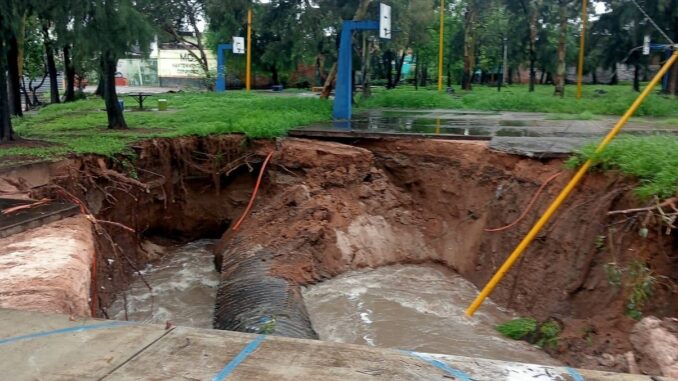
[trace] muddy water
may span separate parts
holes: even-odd
[[[396,348],[425,352],[479,357],[520,362],[557,364],[548,355],[526,343],[505,338],[495,331],[494,326],[515,316],[488,301],[473,318],[467,318],[463,312],[478,292],[475,286],[458,275],[441,266],[433,265],[398,265],[369,270],[352,272],[310,287],[304,291],[304,298],[314,327],[322,340]]]
[[[212,328],[212,321],[216,292],[219,281],[219,275],[214,269],[212,247],[214,240],[200,240],[177,248],[167,253],[159,263],[149,266],[141,272],[152,288],[152,292],[140,279],[132,283],[124,295],[119,295],[108,311],[112,319],[125,320],[124,297],[127,301],[127,313],[129,320],[163,324],[169,321],[175,325],[199,328]]]

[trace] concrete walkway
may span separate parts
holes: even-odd
[[[547,366],[524,364],[454,356],[424,354],[380,348],[221,331],[88,319],[76,320],[64,315],[52,315],[0,309],[0,373],[4,380],[227,380],[267,381],[272,380],[304,381],[309,380],[337,381],[354,380],[436,380],[487,381],[505,380],[570,381],[651,381],[651,377]],[[663,381],[667,378],[653,378]]]
[[[540,113],[499,111],[486,111],[451,109],[375,109],[361,112],[355,115],[352,121],[321,123],[289,130],[289,136],[309,138],[349,139],[368,138],[429,138],[459,140],[487,140],[491,149],[530,157],[543,158],[567,156],[589,142],[596,142],[610,130],[620,118],[613,116],[598,116],[589,120],[576,120],[578,116]],[[675,134],[678,130],[678,126],[672,125],[662,118],[634,118],[622,129],[623,133],[638,135],[661,134]]]

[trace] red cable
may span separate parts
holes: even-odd
[[[237,231],[241,224],[244,220],[250,211],[252,207],[262,180],[265,169],[274,152],[271,152],[266,158],[261,167],[260,172],[248,205],[243,213],[232,229],[233,231]]]
[[[505,230],[511,228],[519,222],[526,216],[537,199],[546,186],[553,180],[559,176],[563,172],[558,172],[548,178],[540,187],[535,193],[532,197],[527,206],[523,212],[515,221],[510,224],[503,227],[491,229],[484,229],[485,232],[496,232]]]

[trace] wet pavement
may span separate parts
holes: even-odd
[[[577,117],[540,113],[458,110],[435,109],[431,110],[416,110],[391,109],[360,112],[351,122],[342,121],[317,124],[289,131],[290,136],[324,138],[396,138],[400,137],[450,139],[457,140],[489,140],[491,148],[525,156],[550,157],[567,155],[588,142],[594,142],[607,133],[618,120],[618,117],[595,117],[589,120],[564,119]],[[677,133],[678,129],[646,119],[634,119],[625,126],[623,133],[635,135],[672,134]]]

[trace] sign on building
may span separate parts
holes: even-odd
[[[161,49],[158,53],[158,77],[164,77],[187,78],[199,78],[204,77],[204,71],[199,63],[190,53],[183,49],[173,49],[169,50]],[[211,51],[206,51],[208,66],[211,69],[216,68],[216,59],[214,55]]]

